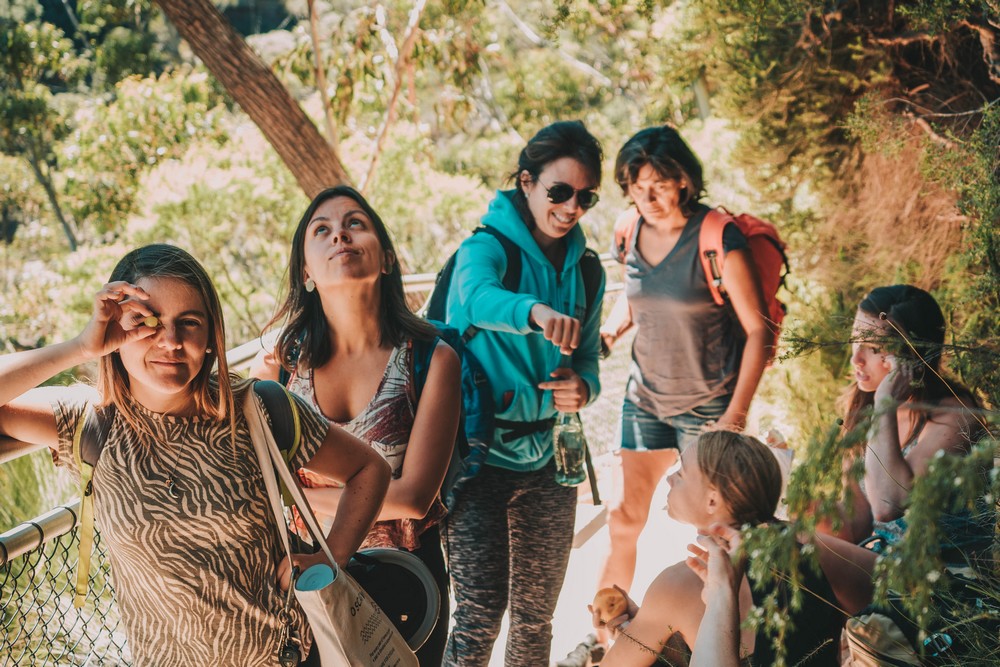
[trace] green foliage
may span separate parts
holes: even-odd
[[[116,96],[108,103],[97,100],[80,109],[76,117],[77,128],[70,139],[60,147],[65,179],[65,201],[80,226],[92,227],[97,233],[118,232],[138,205],[137,198],[143,177],[159,162],[180,158],[193,141],[205,139],[221,142],[226,138],[219,121],[225,112],[221,98],[205,73],[197,70],[180,69],[154,78],[129,78],[116,85]]]
[[[436,272],[459,244],[477,224],[492,193],[475,179],[463,175],[445,173],[435,164],[433,146],[413,125],[401,124],[393,131],[389,147],[383,155],[379,172],[370,190],[370,200],[393,234],[396,248],[409,272]]]
[[[963,457],[947,456],[939,452],[911,492],[905,519],[911,528],[902,542],[887,549],[879,561],[876,572],[876,597],[883,600],[890,590],[901,594],[904,605],[921,628],[928,628],[939,618],[940,610],[934,599],[946,582],[942,545],[947,543],[942,522],[942,514],[954,514],[965,510],[989,526],[995,525],[995,499],[1000,488],[993,461],[998,452],[996,439],[986,438]],[[993,598],[1000,602],[1000,591],[996,591]],[[988,500],[985,508],[981,502],[984,497]]]
[[[788,0],[708,0],[656,3],[651,0],[572,0],[508,3],[516,17],[481,1],[441,0],[426,5],[391,131],[367,192],[393,233],[401,259],[410,271],[434,271],[473,227],[529,135],[549,121],[579,116],[603,140],[609,164],[622,141],[640,127],[666,122],[679,125],[705,163],[712,200],[774,219],[789,242],[793,271],[784,299],[791,305],[782,359],[766,374],[758,405],[798,450],[787,502],[796,519],[790,530],[747,535],[746,548],[759,552],[759,580],[781,575],[798,584],[798,562],[816,555],[794,547],[794,534],[811,531],[843,498],[842,459],[863,452],[863,432],[841,434],[834,405],[849,369],[849,328],[858,299],[875,285],[911,280],[932,289],[949,315],[951,366],[993,406],[1000,404],[997,358],[1000,335],[1000,156],[1000,105],[977,34],[987,4],[971,0],[819,3]],[[5,351],[64,339],[76,333],[90,313],[92,294],[124,251],[141,243],[168,240],[193,251],[216,280],[224,304],[231,346],[254,337],[274,310],[287,264],[287,243],[307,201],[269,148],[199,69],[167,67],[148,0],[75,3],[81,27],[72,40],[38,18],[37,3],[17,3],[0,23],[0,76],[2,80],[0,147],[7,155],[28,156],[48,180],[36,179],[27,162],[0,156],[4,248],[0,338]],[[392,0],[377,7],[349,2],[318,2],[320,39],[343,160],[352,174],[363,174],[396,81],[395,62],[412,2]],[[914,525],[931,526],[948,502],[966,503],[982,489],[972,468],[989,458],[985,444],[970,457],[941,459],[917,486],[906,518]],[[884,564],[884,585],[909,592],[919,614],[935,590],[931,530],[902,544]],[[300,19],[275,66],[299,93],[316,85],[309,22]],[[605,249],[611,221],[623,204],[606,164],[601,205],[583,219],[594,247]],[[85,243],[67,256],[49,220],[54,198],[63,202]],[[754,618],[788,633],[778,598],[771,598]],[[691,122],[708,96],[713,117]]]
[[[911,2],[900,3],[897,10],[899,15],[906,18],[916,30],[926,30],[933,35],[948,32],[953,26],[956,17],[984,14],[989,11],[987,7],[989,0],[911,0]],[[995,4],[993,10],[997,9]]]
[[[55,106],[53,93],[42,81],[49,81],[65,87],[73,85],[86,73],[88,64],[73,54],[71,41],[56,27],[46,23],[17,21],[11,18],[0,18],[0,113],[6,121],[0,125],[0,150],[8,154],[23,155],[39,163],[52,160],[51,147],[68,132],[66,118]]]
[[[149,220],[136,220],[130,231],[130,245],[139,245],[169,239],[178,246],[188,249],[200,260],[213,278],[223,304],[230,347],[252,340],[274,313],[288,261],[289,242],[298,219],[308,202],[274,154],[267,151],[266,156],[233,154],[231,145],[224,150],[201,143],[198,150],[182,162],[189,175],[172,183],[159,183],[165,189],[153,204]]]

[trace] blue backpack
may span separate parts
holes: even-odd
[[[444,323],[447,300],[456,262],[456,252],[447,261],[436,277],[435,286],[425,308],[425,316],[438,330],[438,337],[432,341],[414,341],[413,352],[414,375],[417,400],[420,395],[437,341],[441,339],[453,348],[461,361],[462,410],[455,448],[441,490],[441,496],[448,508],[452,508],[459,490],[478,474],[494,441],[496,428],[514,427],[504,439],[551,428],[553,419],[520,424],[498,420],[492,386],[483,366],[466,345],[480,330],[472,324],[463,333]],[[502,281],[504,288],[516,293],[520,285],[522,266],[521,248],[494,227],[480,226],[472,234],[485,233],[494,237],[501,245],[506,255],[507,265]],[[594,305],[603,271],[599,257],[592,249],[586,249],[579,262],[584,287],[586,311],[588,315]],[[595,504],[600,502],[587,450],[588,467]]]
[[[418,404],[437,343],[442,340],[453,348],[461,361],[461,388],[462,402],[459,425],[451,460],[441,487],[441,498],[449,511],[453,508],[457,492],[470,480],[477,476],[486,458],[493,441],[496,423],[495,416],[495,404],[489,379],[477,358],[466,349],[463,339],[457,330],[438,321],[430,320],[438,330],[438,336],[430,341],[413,340],[412,357],[416,400]]]

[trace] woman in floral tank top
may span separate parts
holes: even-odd
[[[413,341],[434,341],[436,328],[412,313],[406,304],[399,265],[385,224],[360,193],[344,185],[320,192],[307,209],[294,235],[288,273],[289,281],[285,302],[272,322],[284,322],[275,350],[262,356],[254,372],[260,378],[283,379],[282,367],[289,372],[287,387],[307,400],[326,418],[366,441],[389,462],[393,477],[378,521],[363,543],[365,547],[395,547],[412,551],[428,565],[440,588],[442,604],[436,628],[417,654],[421,665],[441,665],[449,614],[448,576],[437,526],[446,511],[440,499],[440,487],[450,461],[458,425],[460,397],[460,363],[453,349],[440,342],[434,352],[418,408],[414,389],[412,351]],[[344,491],[308,467],[300,472],[312,507],[333,515]]]

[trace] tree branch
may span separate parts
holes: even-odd
[[[323,109],[329,144],[335,153],[339,153],[339,140],[335,126],[332,108],[330,104],[328,87],[322,53],[321,42],[319,38],[318,19],[315,9],[315,0],[307,0],[309,16],[310,32],[314,55],[315,73]]]
[[[42,186],[53,212],[60,224],[68,241],[70,251],[76,251],[78,247],[78,241],[71,227],[62,211],[53,185],[50,176],[41,171],[41,160],[33,143],[29,141],[26,159],[31,167],[38,183]]]
[[[312,197],[325,188],[349,181],[339,157],[282,83],[209,0],[155,0],[198,57],[257,126],[291,172],[307,196]]]
[[[549,42],[536,33],[532,28],[519,17],[505,0],[496,0],[496,3],[503,12],[529,41],[537,47],[542,48],[551,48],[565,61],[571,66],[594,79],[602,86],[609,87],[613,85],[611,79],[592,66],[577,59],[561,49],[555,47]]]
[[[996,83],[1000,84],[1000,23],[996,24],[991,23],[986,25],[974,23],[967,21],[962,21],[958,24],[978,32],[983,51],[983,57],[990,79]]]
[[[405,79],[404,75],[408,66],[418,33],[420,19],[426,6],[426,0],[417,0],[411,10],[402,47],[399,51],[394,70],[394,77],[392,93],[381,125],[375,139],[372,152],[367,169],[359,185],[359,190],[364,193],[373,176],[378,160],[383,149],[390,125],[394,122],[399,95]]]

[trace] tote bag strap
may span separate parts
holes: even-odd
[[[338,567],[321,529],[296,477],[292,474],[280,451],[266,422],[261,405],[254,391],[248,389],[244,409],[244,413],[261,469],[270,504],[276,520],[283,545],[287,554],[292,555],[287,523],[284,515],[282,497],[278,482],[279,477],[289,492],[313,540],[322,550],[336,573]]]

